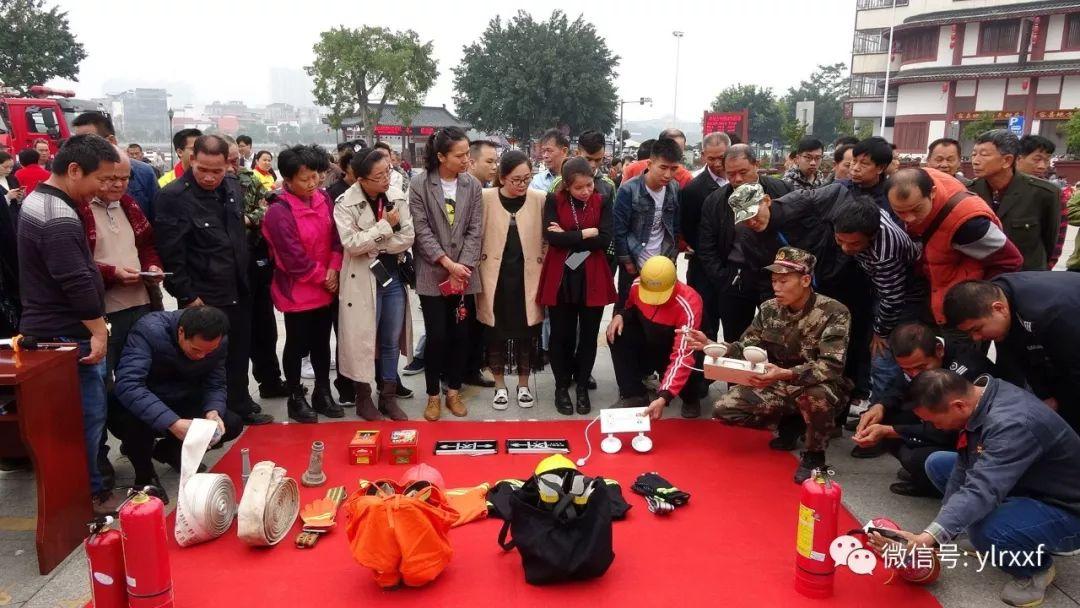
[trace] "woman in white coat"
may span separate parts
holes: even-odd
[[[341,373],[355,382],[357,414],[367,420],[379,420],[384,415],[394,420],[406,420],[407,416],[396,403],[397,366],[400,354],[410,355],[412,323],[406,285],[401,270],[405,252],[413,245],[414,231],[405,195],[398,189],[390,189],[390,159],[384,150],[373,148],[356,151],[349,165],[357,180],[336,203],[334,214],[344,252],[344,259],[340,277],[339,348],[338,368]],[[379,387],[379,403],[377,409],[371,398],[373,382]],[[374,369],[376,357],[379,361],[379,370]]]

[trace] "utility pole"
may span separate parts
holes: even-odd
[[[894,42],[894,37],[896,0],[892,0],[892,5],[890,17],[890,25],[888,45],[886,60],[886,68],[884,90],[882,100],[882,110],[879,136],[885,138],[885,127],[889,90],[890,72]]]

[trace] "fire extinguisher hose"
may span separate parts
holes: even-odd
[[[198,467],[207,448],[220,428],[216,422],[200,418],[194,418],[183,443],[181,474],[174,535],[178,544],[184,547],[214,539],[222,535],[231,527],[237,508],[234,484],[227,475],[214,473],[197,473]]]
[[[277,466],[271,461],[262,461],[254,465],[241,499],[238,512],[238,535],[245,543],[255,546],[268,546],[276,544],[282,540],[292,527],[299,513],[299,496],[298,485],[294,479],[285,477],[286,469]]]

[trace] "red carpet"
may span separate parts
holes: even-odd
[[[873,577],[852,575],[846,568],[838,568],[834,598],[823,601],[808,600],[795,592],[792,586],[799,488],[790,481],[797,463],[791,456],[766,449],[768,433],[727,427],[704,421],[664,420],[653,433],[656,449],[646,456],[630,451],[628,439],[621,455],[598,454],[598,424],[592,428],[594,453],[586,471],[618,480],[633,507],[626,520],[614,523],[615,561],[605,577],[589,582],[539,588],[525,584],[518,553],[503,553],[496,543],[500,520],[479,521],[450,531],[455,554],[447,570],[431,586],[382,592],[373,582],[371,572],[353,562],[341,527],[322,539],[313,550],[299,550],[292,544],[301,522],[283,543],[268,549],[253,549],[239,542],[234,529],[215,541],[171,553],[177,607],[360,606],[372,601],[408,606],[653,606],[662,605],[719,606],[939,606],[930,592],[898,582],[886,585],[887,576],[880,567]],[[360,466],[346,464],[346,445],[356,429],[419,428],[421,460],[439,468],[451,488],[529,474],[541,456],[433,456],[434,439],[569,438],[574,460],[585,455],[584,422],[368,423],[354,421],[311,425],[273,425],[250,428],[214,469],[231,475],[239,488],[241,446],[250,448],[252,462],[270,458],[298,479],[305,469],[312,440],[325,441],[328,485],[345,485],[351,494],[359,478],[399,477],[406,467],[390,465]],[[636,475],[653,469],[693,495],[689,505],[662,519],[648,512],[642,499],[628,490]],[[326,487],[300,490],[303,504],[324,494]],[[841,519],[841,532],[858,525],[847,513]]]

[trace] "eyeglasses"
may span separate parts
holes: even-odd
[[[530,180],[527,176],[522,178],[511,178],[507,180],[508,184],[520,187],[524,187],[528,185]]]
[[[378,183],[389,181],[390,177],[389,171],[384,171],[384,172],[373,174],[365,178],[359,178],[363,181],[380,182]]]
[[[808,162],[820,162],[824,156],[821,155],[817,155],[801,154],[799,157]]]

